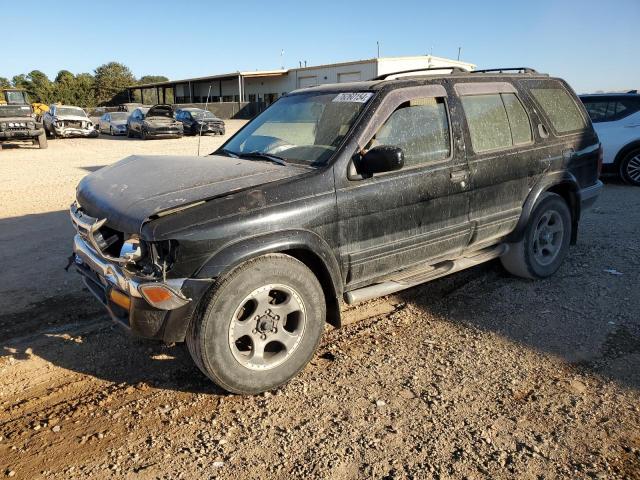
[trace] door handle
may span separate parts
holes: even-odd
[[[469,178],[469,174],[468,171],[464,170],[458,170],[460,171],[455,171],[451,172],[450,177],[451,182],[456,183],[460,183],[464,187]]]
[[[566,160],[568,160],[572,159],[575,155],[575,151],[573,148],[569,148],[562,151],[563,158]]]

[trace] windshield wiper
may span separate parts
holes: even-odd
[[[251,158],[264,159],[269,160],[280,165],[284,166],[288,165],[285,159],[279,156],[258,151],[253,151],[251,152],[245,152],[237,154],[240,158]]]
[[[239,158],[239,156],[237,153],[227,149],[222,149],[219,151],[233,158]]]

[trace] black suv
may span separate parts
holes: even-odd
[[[580,215],[595,201],[603,184],[598,180],[601,147],[582,104],[565,82],[531,70],[462,72],[455,70],[445,74],[431,72],[379,77],[371,81],[305,88],[283,96],[208,157],[132,156],[83,178],[70,214],[78,232],[74,240],[74,260],[88,287],[106,306],[112,317],[140,335],[170,342],[185,341],[197,366],[210,378],[230,392],[254,393],[274,388],[292,378],[312,358],[326,322],[339,328],[341,301],[351,304],[397,291],[498,257],[511,273],[534,280],[554,274],[577,238]]]

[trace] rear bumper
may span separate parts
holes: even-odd
[[[602,191],[603,185],[602,181],[598,180],[594,185],[579,190],[579,192],[581,211],[583,212],[587,210],[592,207],[595,202]]]

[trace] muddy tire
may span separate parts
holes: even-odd
[[[508,252],[501,257],[502,264],[507,271],[516,276],[531,279],[539,279],[549,277],[557,271],[568,252],[572,230],[572,220],[570,211],[564,199],[556,194],[547,192],[542,195],[532,213],[521,241],[514,243],[510,243]]]
[[[323,291],[316,277],[304,264],[292,257],[280,254],[270,254],[246,262],[225,276],[214,288],[199,313],[190,323],[186,340],[192,358],[205,375],[229,392],[243,394],[254,394],[273,389],[287,382],[305,367],[313,356],[324,328],[326,313]]]
[[[625,183],[636,186],[640,186],[640,148],[627,153],[620,163],[620,168],[619,172],[620,176]]]
[[[126,134],[127,138],[133,138],[133,135],[131,130],[128,126],[127,128],[127,132]]]
[[[48,148],[48,143],[45,131],[37,137],[37,143],[40,149],[44,149]]]

